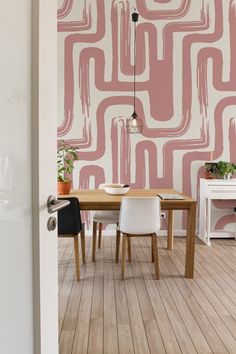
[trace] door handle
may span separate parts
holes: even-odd
[[[51,214],[66,207],[70,204],[70,201],[65,199],[66,200],[58,200],[55,196],[51,195],[50,195],[47,201],[48,213]]]

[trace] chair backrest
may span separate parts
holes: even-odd
[[[70,204],[66,207],[58,211],[58,235],[69,234],[75,234],[79,233],[82,229],[82,225],[80,211],[80,207],[78,198],[72,197],[68,197],[70,198],[65,198],[70,201]],[[64,198],[58,198],[59,200]]]
[[[157,197],[145,197],[141,198],[137,197],[123,197],[121,203],[119,225],[120,231],[126,233],[131,234],[142,235],[157,232],[160,228],[160,199]]]

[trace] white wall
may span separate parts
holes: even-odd
[[[0,253],[0,277],[1,281],[0,302],[0,353],[9,354],[33,354],[33,312],[32,279],[32,246],[31,223],[31,143],[30,139],[31,119],[31,0],[22,0],[20,1],[4,1],[1,5],[0,38],[1,47],[0,64],[0,156],[4,156],[0,161],[0,176],[2,183],[0,183],[0,238],[1,242]]]

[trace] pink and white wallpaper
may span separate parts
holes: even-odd
[[[59,82],[58,89],[59,101],[58,138],[80,146],[79,161],[75,163],[74,176],[74,188],[93,188],[104,182],[123,182],[137,188],[175,188],[196,199],[199,179],[203,174],[203,165],[205,161],[229,160],[236,162],[236,0],[58,0],[58,44]],[[139,21],[137,25],[136,86],[136,109],[138,116],[142,118],[144,127],[141,135],[127,135],[125,128],[125,119],[133,113],[133,53],[134,33],[131,14],[135,7],[139,13]],[[235,202],[231,201],[226,204],[216,203],[215,208],[219,209],[224,208],[223,215],[215,221],[216,227],[220,229],[234,225],[233,210]]]

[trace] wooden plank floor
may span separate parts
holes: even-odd
[[[120,264],[114,263],[115,253],[115,238],[104,236],[102,243],[102,247],[97,253],[97,260],[93,264],[91,260],[91,237],[86,237],[87,263],[81,266],[81,281],[77,282],[75,276],[75,268],[73,248],[73,241],[69,239],[59,239],[58,255],[59,263],[59,340],[60,354],[101,354],[118,354],[202,353],[236,353],[236,240],[213,240],[211,248],[206,246],[197,240],[196,247],[195,270],[195,276],[193,280],[184,278],[185,240],[176,237],[174,241],[174,251],[166,251],[166,238],[161,236],[158,240],[161,280],[154,280],[154,265],[150,261],[150,244],[145,238],[137,239],[132,239],[132,262],[126,264],[125,281],[120,278]]]

